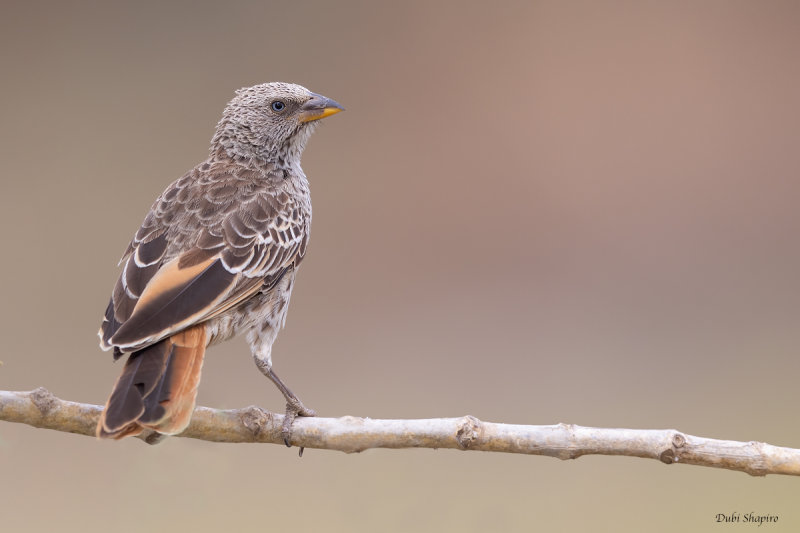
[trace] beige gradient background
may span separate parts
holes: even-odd
[[[0,23],[2,280],[0,389],[25,390],[44,385],[62,398],[102,404],[121,367],[97,347],[95,333],[117,272],[116,261],[157,193],[204,157],[214,125],[235,88],[271,80],[294,81],[340,101],[348,111],[325,121],[303,158],[315,201],[313,238],[274,357],[277,371],[321,415],[415,418],[472,414],[484,420],[536,424],[564,422],[604,427],[675,428],[697,435],[799,447],[800,225],[800,3],[775,1],[442,3],[212,2],[53,3],[4,2]],[[800,531],[800,480],[786,477],[751,478],[745,474],[626,458],[588,457],[566,463],[549,458],[427,450],[371,451],[356,456],[311,449],[299,460],[296,451],[270,445],[222,445],[173,438],[154,448],[132,439],[117,444],[2,422],[0,429],[0,528],[4,531],[522,531],[736,531],[755,526],[713,523],[716,513],[778,514],[762,531]],[[256,371],[244,342],[237,340],[209,351],[198,401],[208,406],[283,408],[281,395]]]

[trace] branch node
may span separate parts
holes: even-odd
[[[659,458],[663,463],[667,464],[671,464],[675,462],[676,458],[674,450],[670,448],[664,451],[660,454]]]
[[[687,441],[686,437],[682,434],[678,432],[677,432],[673,435],[672,442],[673,446],[676,448],[680,448],[686,445]]]
[[[767,455],[765,452],[766,443],[758,441],[748,441],[747,446],[753,451],[751,452],[755,457],[751,467],[745,471],[750,475],[756,477],[762,477],[767,475],[770,471],[767,462]]]
[[[264,429],[268,423],[270,414],[261,408],[256,406],[249,406],[243,410],[240,418],[243,425],[249,430],[250,430],[254,437],[258,436]]]
[[[465,450],[469,449],[474,444],[478,441],[481,436],[483,427],[481,421],[471,415],[467,415],[462,418],[456,434],[456,440],[460,449]]]
[[[53,394],[43,387],[39,387],[30,393],[30,398],[31,400],[43,416],[45,416],[58,406],[58,399]]]

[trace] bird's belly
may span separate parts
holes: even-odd
[[[276,332],[282,328],[285,322],[294,278],[294,272],[288,272],[276,286],[271,289],[258,293],[238,306],[209,321],[209,345],[215,344],[251,330],[272,330]]]

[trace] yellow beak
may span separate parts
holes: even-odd
[[[299,121],[304,123],[325,118],[344,110],[342,106],[333,100],[315,93],[311,93],[313,97],[301,106],[301,112],[299,115]]]

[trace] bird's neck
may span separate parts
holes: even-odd
[[[301,128],[290,138],[278,143],[256,137],[250,132],[243,136],[241,126],[235,126],[221,121],[211,141],[210,152],[212,156],[225,154],[229,158],[240,163],[295,173],[302,174],[300,164],[303,151],[314,128],[307,126]]]

